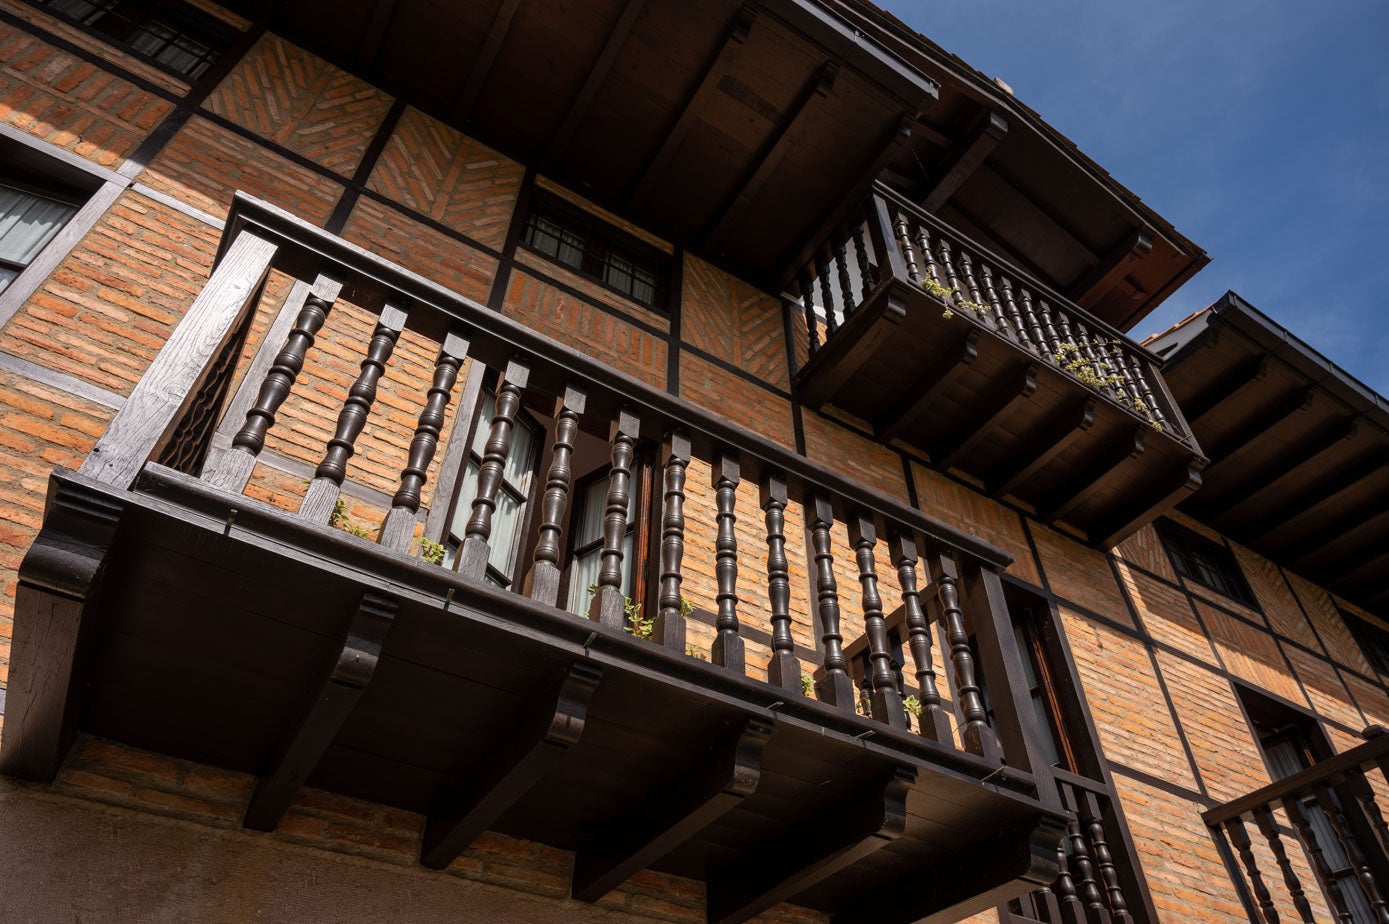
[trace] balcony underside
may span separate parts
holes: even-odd
[[[300,783],[429,815],[424,859],[446,863],[474,824],[578,852],[576,895],[589,876],[592,900],[644,865],[709,883],[710,920],[741,920],[783,899],[835,913],[838,920],[950,920],[1026,891],[1053,874],[1059,816],[1029,796],[1027,775],[992,770],[986,761],[805,699],[780,704],[784,691],[423,564],[160,467],[149,466],[132,493],[59,472],[45,528],[22,570],[4,772],[42,778],[46,746],[59,762],[77,728],[131,745],[262,776],[246,823],[269,828]],[[106,556],[85,607],[53,589],[75,573],[53,565]],[[350,705],[336,726],[324,712],[345,696]]]
[[[1111,547],[1176,504],[1199,486],[1201,457],[1170,433],[1154,427],[1098,391],[1062,372],[1054,361],[1038,359],[990,329],[974,322],[966,309],[949,316],[942,302],[918,288],[891,280],[879,286],[811,358],[798,375],[803,402],[814,408],[834,407],[867,423],[881,440],[901,442],[926,453],[934,468],[957,472],[982,485],[992,497],[1012,496],[1033,506],[1045,522],[1066,522],[1098,546]]]

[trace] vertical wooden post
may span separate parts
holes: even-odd
[[[1224,823],[1232,844],[1236,850],[1243,864],[1254,895],[1266,924],[1279,924],[1280,919],[1275,904],[1258,867],[1249,836],[1242,820],[1238,818],[1234,818]]]
[[[1268,843],[1283,877],[1285,885],[1303,924],[1314,924],[1314,916],[1307,897],[1280,836],[1278,825],[1269,807],[1265,806],[1252,811],[1258,828]]]
[[[1353,919],[1338,880],[1334,875],[1302,801],[1296,797],[1288,797],[1281,801],[1283,806],[1306,848],[1318,877],[1325,888],[1332,907],[1340,924],[1352,924]]]
[[[930,626],[921,605],[916,573],[918,558],[915,537],[911,531],[898,527],[890,529],[889,541],[894,563],[897,567],[908,633],[908,643],[916,669],[915,673],[921,707],[919,722],[921,736],[947,744],[952,742],[949,719],[943,708],[934,670]]]
[[[767,667],[769,683],[794,693],[802,693],[802,666],[795,654],[789,612],[790,587],[784,535],[784,513],[788,498],[787,484],[784,474],[770,472],[763,475],[760,487],[760,505],[765,514],[768,551],[767,559],[768,591],[772,628],[772,653]]]
[[[685,522],[683,509],[686,472],[691,456],[691,442],[687,433],[675,431],[665,435],[662,446],[663,478],[663,507],[658,609],[653,628],[653,638],[665,647],[684,653],[686,644],[686,620],[682,611],[684,601],[681,593]]]
[[[713,472],[716,501],[718,528],[716,542],[716,578],[718,587],[716,633],[711,652],[712,662],[740,674],[745,673],[745,654],[737,611],[738,547],[736,533],[736,492],[741,479],[739,457],[736,451],[722,450],[716,454]]]
[[[529,369],[524,363],[512,359],[508,364],[496,391],[494,415],[478,476],[478,494],[472,501],[472,512],[465,528],[465,536],[459,558],[458,572],[471,580],[482,580],[485,575],[490,552],[491,525],[510,447],[512,431],[524,391],[528,383]]]
[[[579,421],[585,409],[587,399],[585,391],[573,386],[567,386],[564,395],[556,403],[556,424],[552,458],[541,506],[541,523],[533,563],[523,585],[525,594],[541,603],[556,605],[562,576],[559,541],[572,484],[571,461]]]
[[[834,520],[831,500],[825,494],[815,494],[808,500],[807,511],[810,522],[817,595],[817,606],[821,624],[823,651],[823,674],[816,682],[817,699],[850,713],[855,712],[855,693],[853,683],[847,672],[847,663],[843,654],[837,586],[833,569],[832,543],[830,532]]]
[[[904,729],[908,727],[889,648],[881,598],[878,591],[874,550],[877,540],[876,528],[871,514],[860,512],[849,518],[849,537],[855,551],[861,586],[865,630],[868,640],[870,667],[865,676],[871,676],[872,712],[874,718],[893,727]]]
[[[951,648],[950,655],[955,682],[955,690],[963,721],[961,737],[966,749],[993,761],[1002,760],[1002,749],[996,734],[988,723],[960,601],[959,578],[954,561],[940,549],[932,549],[929,557],[931,580],[934,591],[930,604],[936,619],[945,627]]]
[[[603,526],[603,548],[596,592],[590,604],[589,618],[611,629],[622,630],[626,622],[625,606],[626,600],[622,588],[623,543],[627,524],[630,484],[630,475],[635,443],[639,436],[640,421],[634,412],[624,406],[619,412],[611,427],[612,460]]]

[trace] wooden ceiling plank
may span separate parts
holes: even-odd
[[[831,60],[823,64],[807,82],[782,117],[758,156],[756,164],[736,194],[722,211],[713,228],[704,241],[704,248],[711,252],[718,252],[730,232],[737,227],[769,179],[773,176],[792,147],[797,128],[818,108],[818,104],[832,93],[839,66]]]
[[[634,806],[632,810],[581,841],[575,856],[572,895],[582,901],[595,902],[639,871],[646,868],[699,833],[755,791],[761,778],[761,757],[773,730],[772,722],[751,716],[726,731],[713,745],[684,762],[684,768],[674,768],[666,781],[660,782],[648,797]]]
[[[491,27],[466,81],[451,105],[451,119],[458,126],[466,124],[509,31],[521,0],[502,0]]]
[[[606,78],[646,4],[646,0],[628,0],[621,14],[615,23],[601,52],[592,67],[584,84],[571,105],[564,121],[553,137],[551,144],[542,161],[544,172],[551,172],[562,158],[574,134],[581,123],[594,97]]]
[[[1138,427],[1124,432],[1120,437],[1096,452],[1090,465],[1075,478],[1068,480],[1067,486],[1038,506],[1038,515],[1043,522],[1049,525],[1064,517],[1084,500],[1087,494],[1097,485],[1130,460],[1140,457],[1145,450],[1146,427]]]
[[[996,475],[986,486],[990,497],[998,498],[1007,495],[1025,482],[1090,429],[1094,424],[1097,401],[1092,398],[1082,401],[1077,407],[1061,408],[1044,421],[1026,445],[1012,453],[1015,463]]]
[[[546,695],[540,697],[527,714],[511,724],[511,731],[475,764],[468,774],[431,810],[423,836],[421,864],[432,869],[445,869],[453,860],[539,782],[552,767],[577,743],[584,729],[590,700],[603,675],[600,667],[583,660],[568,667]]]
[[[1112,548],[1179,502],[1182,497],[1198,491],[1202,484],[1199,456],[1191,456],[1173,470],[1163,475],[1157,482],[1133,492],[1134,500],[1131,505],[1123,507],[1111,518],[1090,532],[1091,541],[1099,548]]]
[[[1074,301],[1088,311],[1109,291],[1122,281],[1132,265],[1150,254],[1152,249],[1152,233],[1149,228],[1135,229],[1123,243],[1108,255],[1103,262],[1072,287],[1067,294]]]
[[[893,842],[905,829],[907,819],[906,798],[917,777],[914,770],[901,765],[881,779],[870,782],[829,812],[808,819],[771,844],[760,847],[757,862],[740,865],[737,869],[715,875],[709,883],[707,893],[708,920],[720,924],[738,924],[802,892]]]
[[[686,102],[660,147],[646,166],[640,179],[627,198],[627,212],[639,211],[655,185],[655,181],[665,169],[686,135],[714,97],[720,80],[735,62],[746,44],[757,15],[753,8],[745,6],[740,9],[725,41],[708,65],[698,86]]]
[[[356,66],[359,71],[368,74],[374,72],[382,41],[389,28],[399,0],[380,0],[375,4],[370,21],[359,45],[356,55]]]
[[[1182,403],[1182,410],[1190,427],[1194,429],[1199,421],[1243,390],[1267,377],[1271,367],[1271,358],[1265,353],[1235,367],[1220,377],[1188,401]]]
[[[1239,457],[1243,450],[1255,447],[1259,437],[1297,411],[1310,409],[1314,401],[1315,389],[1307,388],[1291,393],[1261,412],[1244,418],[1237,426],[1231,429],[1219,443],[1207,448],[1208,456],[1213,461],[1206,471],[1207,476]]]
[[[1340,519],[1286,549],[1283,557],[1296,568],[1334,544],[1389,512],[1389,487],[1384,487],[1358,503],[1355,513]]]
[[[1197,506],[1203,518],[1218,519],[1240,506],[1256,499],[1281,479],[1311,464],[1338,448],[1341,443],[1354,437],[1357,431],[1356,421],[1337,421],[1322,427],[1292,444],[1284,451],[1273,456],[1256,473],[1242,475],[1237,485],[1215,496],[1209,503]]]
[[[985,113],[976,127],[957,147],[934,185],[926,191],[920,202],[923,208],[933,213],[938,209],[962,186],[1006,135],[1010,127],[1001,110],[994,109]]]
[[[1328,473],[1306,492],[1293,498],[1281,509],[1262,519],[1263,532],[1268,533],[1276,532],[1295,519],[1351,489],[1366,479],[1382,471],[1389,463],[1389,450],[1381,448],[1343,466],[1337,471]]]
[[[1389,556],[1389,543],[1383,535],[1372,541],[1362,542],[1354,553],[1336,559],[1330,567],[1314,569],[1313,573],[1320,583],[1338,593],[1349,587],[1354,587],[1368,584],[1383,585],[1389,582],[1389,568],[1370,568]],[[1357,524],[1358,528],[1384,516],[1389,511],[1382,507],[1374,515]]]
[[[954,346],[948,348],[940,361],[931,364],[922,375],[909,386],[889,410],[872,423],[878,441],[887,442],[902,435],[910,426],[978,357],[978,342],[981,334],[980,330],[971,326]]]
[[[1035,394],[1040,365],[1036,363],[1028,363],[1016,377],[1005,373],[992,391],[972,410],[969,424],[946,444],[931,452],[932,460],[938,470],[946,472],[954,468],[1021,402]]]

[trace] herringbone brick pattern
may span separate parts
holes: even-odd
[[[920,508],[927,514],[979,537],[1013,554],[1016,559],[1007,571],[1040,587],[1041,582],[1031,549],[1028,544],[1019,514],[935,472],[913,463],[912,470]]]
[[[1115,548],[1115,556],[1175,583],[1177,578],[1168,556],[1154,527],[1150,524],[1143,527],[1125,540]]]
[[[1287,573],[1287,577],[1302,607],[1315,627],[1329,657],[1340,664],[1367,675],[1374,673],[1327,592],[1295,574]]]
[[[681,353],[680,397],[724,417],[731,422],[788,448],[794,448],[794,432],[789,401],[742,379],[717,366],[689,353]]]
[[[343,237],[384,258],[431,279],[459,294],[478,300],[485,299],[497,269],[497,260],[441,233],[412,221],[391,206],[363,197],[356,205],[342,233]]]
[[[1196,607],[1226,668],[1231,674],[1293,702],[1301,704],[1306,701],[1294,680],[1288,674],[1277,643],[1271,634],[1199,601]]]
[[[692,256],[685,258],[681,319],[683,340],[779,388],[789,388],[782,315],[779,303],[776,299]]]
[[[120,164],[173,108],[173,104],[10,25],[0,24],[0,111],[1,121],[108,168]]]
[[[404,113],[367,182],[368,188],[489,246],[500,248],[504,242],[524,171],[521,165],[411,107]]]
[[[1041,524],[1033,523],[1031,529],[1041,563],[1050,583],[1050,588],[1055,594],[1111,619],[1132,626],[1132,619],[1104,555],[1065,536]]]
[[[392,97],[321,59],[269,33],[263,37],[204,103],[205,108],[305,157],[322,166],[346,176],[351,175],[390,106]]]
[[[1240,546],[1236,545],[1233,549],[1235,557],[1272,629],[1276,632],[1314,650],[1322,649],[1296,600],[1288,591],[1278,566]]]

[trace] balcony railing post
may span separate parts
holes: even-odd
[[[458,572],[465,577],[479,582],[484,578],[491,552],[490,542],[493,516],[509,452],[515,420],[529,377],[529,367],[524,363],[513,359],[507,365],[496,392],[493,417],[477,479],[477,495],[472,501],[472,513],[465,527],[465,536],[459,557]]]
[[[1283,807],[1306,848],[1318,877],[1322,883],[1338,920],[1344,924],[1351,924],[1353,918],[1340,884],[1327,859],[1323,845],[1319,842],[1308,812],[1301,799],[1296,796],[1290,796],[1282,800]]]
[[[832,542],[830,531],[834,521],[831,501],[825,494],[816,494],[808,501],[807,510],[810,522],[817,601],[824,649],[822,674],[816,683],[817,699],[851,713],[855,710],[855,692],[852,680],[847,672],[847,663],[843,655],[839,600],[833,566]]]
[[[653,629],[653,639],[667,648],[684,653],[686,646],[686,619],[683,612],[684,599],[681,593],[685,524],[684,508],[686,472],[691,456],[691,443],[689,435],[681,431],[671,431],[663,440],[661,454],[663,469],[663,506],[658,607]]]
[[[933,594],[930,602],[936,618],[946,629],[954,678],[954,687],[963,722],[961,737],[965,748],[992,761],[1002,761],[1002,748],[994,729],[989,726],[976,671],[976,667],[962,608],[958,573],[955,561],[940,549],[932,549],[930,555],[930,571]]]
[[[881,598],[878,589],[874,550],[877,543],[877,530],[871,515],[861,512],[849,518],[849,537],[855,551],[861,586],[865,630],[868,640],[870,664],[865,676],[871,679],[872,698],[871,703],[873,717],[893,727],[907,728],[906,716],[897,686],[897,677],[892,665]]]
[[[788,498],[787,482],[783,473],[769,472],[763,476],[760,487],[760,504],[765,516],[768,552],[767,557],[768,593],[772,627],[772,652],[767,669],[768,683],[794,693],[802,693],[802,665],[795,654],[789,611],[790,589],[784,530],[784,513]]]
[[[737,611],[738,547],[736,529],[736,503],[737,489],[741,479],[738,453],[722,449],[716,456],[713,469],[713,483],[716,494],[717,522],[716,554],[717,606],[716,636],[711,651],[712,662],[740,674],[745,673],[745,653]]]
[[[889,540],[893,561],[897,568],[905,615],[909,646],[915,666],[915,674],[919,692],[920,712],[918,719],[920,735],[945,744],[952,743],[949,719],[943,708],[934,669],[930,626],[921,605],[916,572],[918,557],[915,535],[899,526],[890,530]]]
[[[631,472],[635,443],[640,433],[640,420],[632,410],[624,406],[612,423],[610,438],[612,450],[607,497],[603,525],[603,547],[596,591],[590,605],[589,618],[610,629],[621,630],[626,627],[626,598],[622,588],[623,548],[627,525]]]
[[[254,310],[278,249],[274,242],[245,230],[239,232],[206,284],[148,368],[79,469],[79,473],[122,489],[131,487],[144,464],[155,456],[175,429],[179,418],[212,370],[214,360],[235,336]]]
[[[1253,814],[1257,827],[1268,843],[1283,877],[1285,885],[1303,924],[1314,924],[1315,918],[1299,878],[1296,873],[1280,835],[1277,822],[1268,806],[1253,810]]]
[[[554,606],[558,600],[562,576],[560,539],[572,485],[572,458],[579,422],[586,407],[587,396],[583,389],[567,385],[563,396],[557,399],[555,413],[556,422],[552,456],[541,506],[541,522],[533,564],[524,581],[524,592],[539,602]]]
[[[870,198],[871,205],[867,220],[873,247],[880,256],[880,267],[885,267],[892,278],[919,284],[921,277],[911,250],[911,243],[905,224],[905,217],[900,228],[892,221],[887,202],[880,196],[874,195]]]

